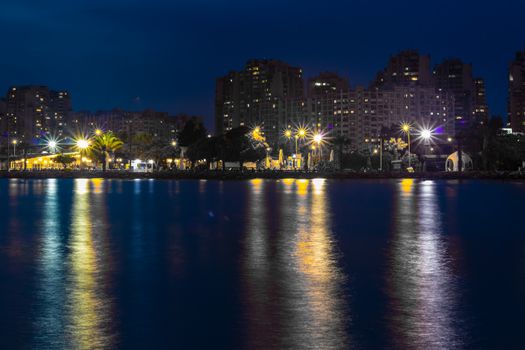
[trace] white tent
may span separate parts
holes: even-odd
[[[448,157],[446,161],[446,166],[445,164],[446,171],[458,171],[459,169],[459,160],[458,153],[457,151],[448,156]],[[474,169],[473,168],[473,163],[472,159],[467,153],[463,152],[462,153],[462,171],[466,171]]]

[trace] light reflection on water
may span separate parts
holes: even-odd
[[[523,198],[524,186],[515,184],[424,181],[413,180],[365,182],[285,179],[280,181],[254,180],[244,182],[184,181],[109,181],[100,179],[54,180],[0,180],[0,212],[7,221],[0,232],[0,348],[66,349],[195,347],[197,337],[201,347],[254,348],[397,348],[402,349],[491,347],[506,331],[495,324],[509,315],[505,308],[484,306],[499,293],[498,304],[524,309],[523,297],[523,233],[505,220],[494,223],[484,215],[481,226],[471,219],[487,206],[465,196],[482,188],[500,203],[493,211],[519,218],[515,200]],[[492,275],[476,267],[481,263]],[[503,236],[498,230],[502,224],[506,229]],[[486,263],[487,253],[495,258]],[[472,235],[465,229],[474,226]],[[520,337],[510,334],[511,341]]]
[[[456,287],[449,260],[449,248],[445,242],[435,183],[431,181],[426,181],[416,184],[411,178],[400,181],[398,192],[390,252],[390,270],[387,293],[390,297],[389,322],[392,342],[401,348],[425,349],[430,348],[461,348],[461,338],[458,333],[460,329],[458,316],[455,311],[457,307],[458,299]]]
[[[247,347],[252,348],[276,347],[281,348],[297,347],[300,343],[300,348],[315,348],[322,344],[323,349],[344,348],[350,346],[346,327],[349,321],[344,291],[346,278],[338,266],[335,244],[330,228],[330,210],[325,191],[325,180],[285,180],[279,183],[277,203],[267,204],[264,188],[267,182],[260,180],[251,180],[250,190],[244,278],[248,287],[247,295]],[[278,217],[278,233],[273,233],[269,228],[272,217],[266,211],[277,204],[274,212]]]
[[[105,256],[107,252],[104,241],[108,233],[106,229],[107,219],[104,215],[104,203],[96,198],[102,191],[102,180],[96,179],[91,180],[83,179],[76,179],[74,185],[71,230],[71,240],[68,247],[70,251],[68,262],[70,288],[66,300],[66,314],[68,318],[66,329],[68,347],[77,349],[108,348],[112,347],[114,338],[113,329],[115,320],[111,319],[111,308],[112,298],[104,291],[108,284],[106,280],[107,267],[110,263]]]
[[[60,202],[58,199],[58,184],[56,179],[51,179],[46,182],[45,194],[43,208],[43,217],[41,222],[42,232],[40,238],[40,255],[38,261],[38,270],[40,282],[37,290],[39,302],[37,308],[35,319],[35,328],[39,330],[34,339],[34,348],[58,348],[64,345],[62,332],[66,321],[63,319],[64,312],[63,308],[66,289],[63,288],[65,268],[63,263],[64,259],[64,249],[61,239],[63,233],[59,219],[60,213]]]

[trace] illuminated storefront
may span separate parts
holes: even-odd
[[[68,152],[70,153],[56,154],[50,154],[52,155],[45,154],[32,157],[13,160],[10,163],[10,169],[15,170],[57,170],[67,168],[77,168],[81,166],[90,166],[93,164],[91,159],[84,157],[81,158],[79,152]]]

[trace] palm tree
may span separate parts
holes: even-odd
[[[122,140],[121,140],[110,131],[97,136],[93,139],[93,151],[101,158],[103,166],[103,171],[106,171],[108,162],[108,158],[110,154],[116,151],[121,148],[122,148],[123,144]]]

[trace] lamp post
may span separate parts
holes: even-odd
[[[296,139],[296,153],[298,152],[297,147],[297,143],[298,139],[304,139],[306,136],[307,132],[305,128],[300,128],[297,130]]]
[[[411,152],[410,137],[411,125],[407,123],[403,123],[405,124],[402,124],[402,131],[407,134],[408,152],[408,166],[410,169],[411,165]]]
[[[297,129],[295,135],[294,134],[295,142],[295,155],[296,155],[295,159],[294,168],[297,168],[297,162],[299,161],[297,157],[298,153],[298,143],[300,139],[304,139],[305,138],[307,134],[307,130],[303,127],[301,127]],[[289,134],[291,137],[291,130]]]
[[[422,129],[420,132],[420,137],[424,142],[425,158],[424,156],[425,161],[423,165],[423,170],[426,171],[426,169],[427,163],[426,165],[427,152],[430,147],[430,141],[432,137],[432,130],[428,129]],[[434,149],[430,149],[431,152]]]
[[[15,140],[12,140],[13,148],[14,149],[13,152],[13,156],[16,157],[16,145],[18,144],[18,140],[17,139],[13,139]]]
[[[381,135],[380,140],[380,150],[379,148],[380,158],[379,170],[381,173],[383,169],[382,164],[383,166],[383,138]]]
[[[57,142],[53,140],[49,140],[47,145],[48,149],[54,154],[55,152],[56,154]]]
[[[317,144],[319,159],[320,162],[322,154],[321,144],[323,140],[323,135],[319,133],[318,133],[313,136],[313,141]]]
[[[80,165],[82,168],[83,160],[83,154],[85,150],[89,147],[89,141],[85,139],[78,139],[76,142],[76,146],[79,150],[80,156]]]

